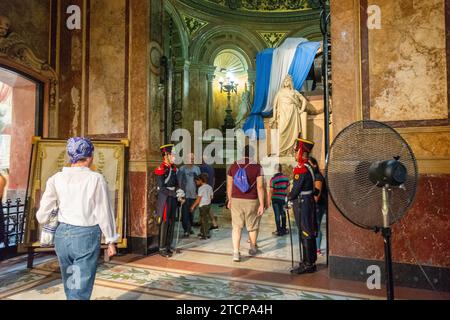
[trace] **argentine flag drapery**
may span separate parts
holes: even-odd
[[[278,49],[267,49],[257,54],[256,65],[256,78],[254,104],[250,115],[247,119],[243,127],[246,135],[251,139],[265,139],[264,122],[262,117],[271,117],[273,108],[273,101],[283,82],[288,73],[292,76],[295,90],[300,91],[307,77],[313,63],[316,54],[320,46],[320,42],[309,42],[303,38],[288,38]]]

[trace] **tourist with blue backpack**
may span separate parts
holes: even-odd
[[[264,192],[262,167],[253,160],[254,150],[251,146],[247,145],[244,150],[244,158],[236,162],[230,167],[227,177],[227,192],[228,202],[227,207],[231,210],[233,250],[233,261],[238,262],[241,260],[240,251],[240,244],[243,227],[246,227],[249,234],[250,244],[249,256],[254,256],[258,253],[256,242],[260,220],[265,211],[264,200]]]

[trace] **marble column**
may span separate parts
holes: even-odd
[[[131,38],[130,57],[130,112],[129,127],[130,145],[129,180],[130,188],[129,197],[130,209],[129,216],[130,248],[133,253],[147,254],[157,249],[158,241],[158,227],[153,214],[155,209],[156,199],[155,181],[153,171],[159,164],[160,159],[159,148],[162,141],[161,128],[161,119],[162,102],[158,94],[159,72],[157,59],[150,59],[151,55],[158,56],[160,46],[162,30],[158,30],[162,20],[161,2],[147,0],[138,2],[130,1],[130,11],[131,19],[130,34]]]
[[[189,103],[185,113],[182,114],[186,117],[183,122],[185,128],[189,130],[193,135],[194,131],[194,121],[203,121],[203,128],[205,128],[207,121],[207,113],[209,100],[208,93],[208,80],[207,75],[210,74],[213,67],[207,65],[195,63],[191,63],[189,70]]]

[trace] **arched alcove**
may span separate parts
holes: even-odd
[[[214,76],[213,87],[213,100],[212,111],[210,117],[210,126],[213,128],[219,128],[224,124],[225,112],[228,103],[226,92],[221,92],[221,82],[225,82],[228,77],[237,85],[237,93],[231,93],[230,105],[233,112],[233,118],[236,119],[236,117],[239,112],[239,107],[243,92],[248,90],[248,75],[249,65],[248,58],[239,48],[229,49],[230,48],[222,49],[219,48],[216,52],[214,56],[211,56],[212,64],[216,68]]]

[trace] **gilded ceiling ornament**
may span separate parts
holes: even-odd
[[[255,11],[297,11],[309,9],[311,8],[310,3],[315,1],[307,0],[209,0],[207,1],[212,2],[222,6],[225,6],[233,10],[237,10],[238,9],[242,10]]]
[[[198,31],[208,24],[208,23],[204,21],[193,17],[185,16],[183,17],[184,21],[188,30],[189,34],[191,37]]]
[[[268,46],[269,47],[273,48],[278,47],[281,43],[286,37],[288,33],[286,32],[258,32],[264,40]]]

